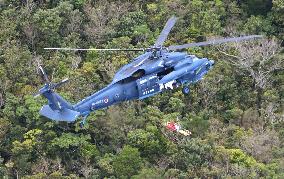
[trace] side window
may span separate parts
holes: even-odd
[[[145,72],[145,70],[139,70],[135,72],[130,76],[126,78],[121,81],[123,83],[128,83],[132,81],[137,81],[135,80],[139,79],[144,76]]]
[[[138,79],[142,77],[145,73],[145,70],[140,70],[142,69],[139,70],[132,74],[132,77],[136,79]]]

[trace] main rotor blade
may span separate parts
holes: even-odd
[[[47,75],[44,70],[40,65],[39,68],[42,74],[42,76],[45,81],[45,82],[50,83],[50,80],[49,80]]]
[[[213,45],[218,44],[230,42],[236,42],[244,40],[247,40],[255,38],[259,38],[264,37],[261,35],[249,35],[251,36],[246,36],[231,38],[219,39],[213,40],[202,42],[192,43],[180,45],[173,45],[168,47],[169,50],[175,50],[189,48],[199,46]]]
[[[167,22],[159,36],[154,45],[155,47],[162,46],[168,35],[171,30],[175,24],[177,20],[177,17],[173,16],[167,21]]]
[[[141,49],[143,48],[139,49],[97,49],[89,48],[91,49],[76,48],[43,48],[46,50],[58,50],[73,51],[145,51],[145,49]]]

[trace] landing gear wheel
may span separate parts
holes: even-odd
[[[184,95],[188,95],[190,92],[190,88],[188,86],[184,86],[182,90],[182,92]]]

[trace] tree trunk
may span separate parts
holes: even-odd
[[[256,87],[257,95],[256,103],[257,109],[259,116],[261,116],[262,101],[262,99],[263,89],[259,87]]]

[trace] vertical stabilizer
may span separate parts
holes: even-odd
[[[74,122],[76,119],[80,114],[80,112],[73,110],[73,106],[67,101],[54,91],[57,88],[68,81],[68,79],[65,79],[60,82],[56,83],[54,83],[50,82],[45,72],[41,66],[39,68],[42,74],[43,80],[45,81],[45,85],[39,91],[35,96],[36,97],[40,95],[42,95],[46,98],[48,99],[48,105],[45,105],[41,108],[40,113],[42,115],[53,120],[60,121]]]

